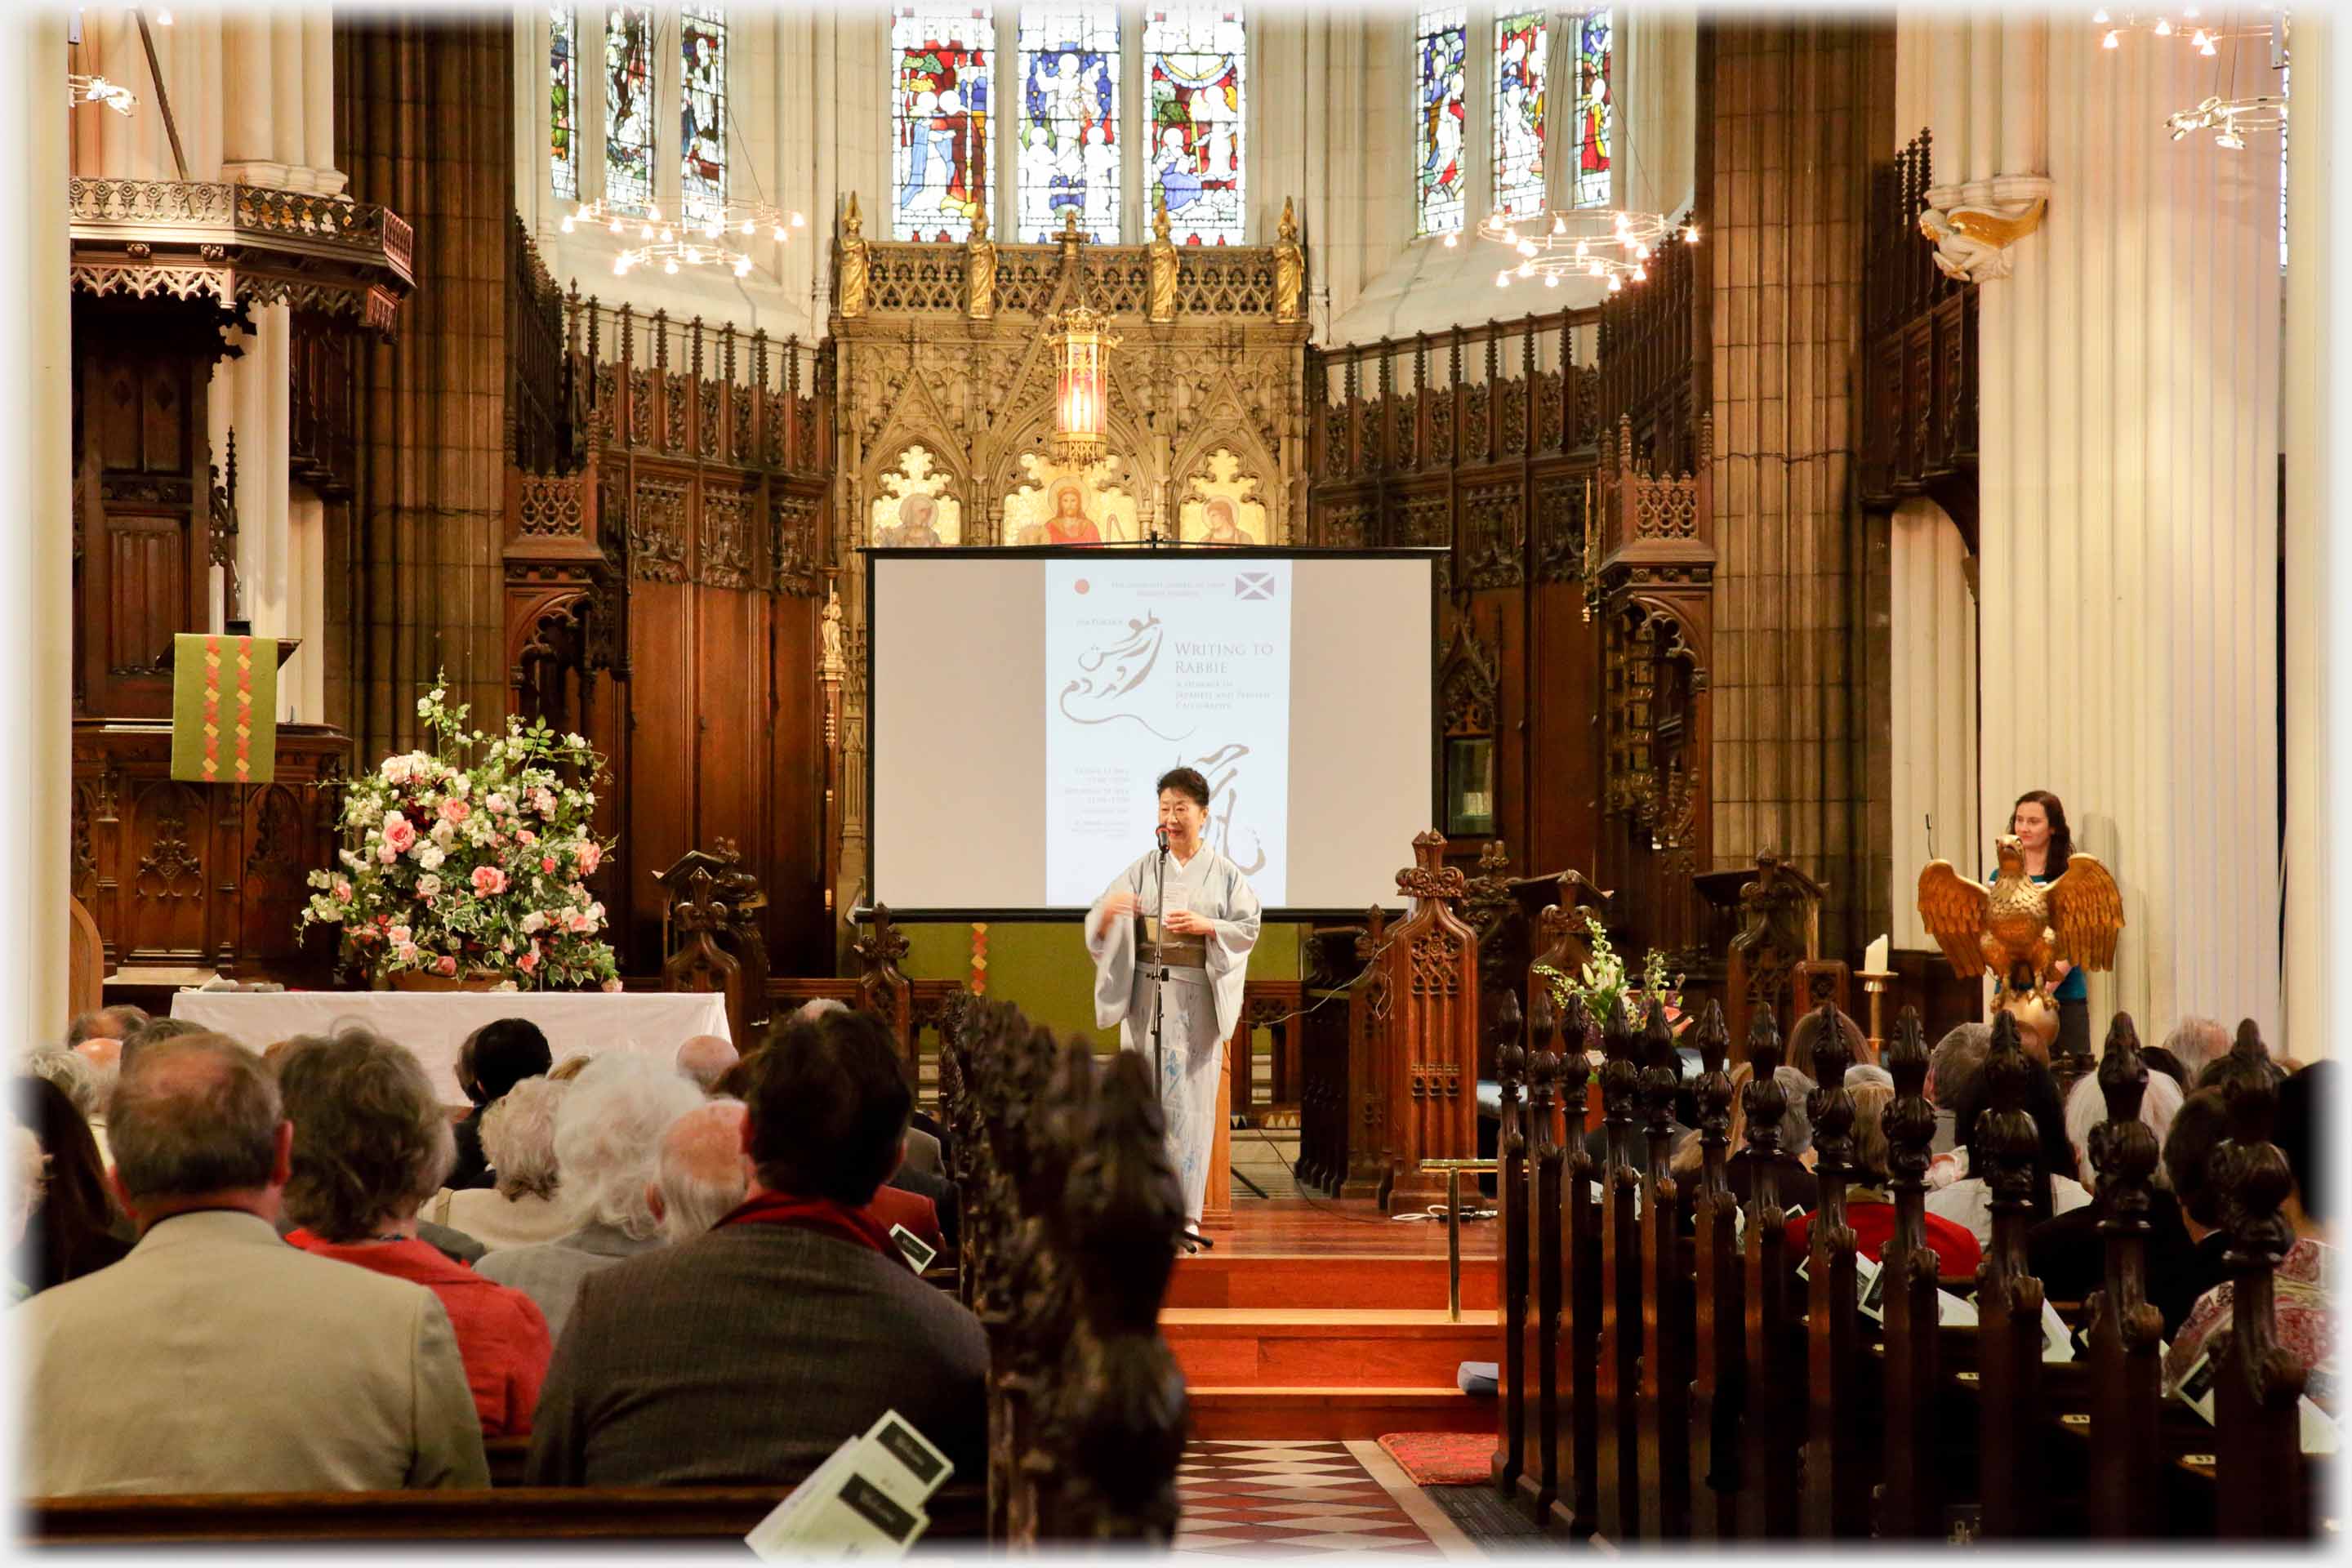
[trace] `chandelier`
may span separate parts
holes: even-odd
[[[1519,258],[1515,265],[1507,263],[1496,274],[1496,288],[1507,288],[1514,280],[1541,278],[1546,288],[1558,288],[1565,278],[1605,279],[1609,293],[1621,292],[1628,281],[1646,281],[1649,265],[1668,243],[1698,244],[1700,231],[1695,219],[1677,223],[1664,215],[1620,209],[1590,208],[1560,211],[1516,221],[1495,212],[1478,226],[1479,237],[1506,247]]]
[[[2179,141],[2195,132],[2211,128],[2217,146],[2237,151],[2245,148],[2244,133],[2277,130],[2285,125],[2287,100],[2282,96],[2262,95],[2229,100],[2209,96],[2191,110],[2174,111],[2166,121],[2173,141]]]
[[[640,243],[617,257],[614,270],[617,277],[658,262],[665,273],[675,274],[682,267],[726,266],[738,278],[748,276],[754,267],[749,253],[733,247],[732,240],[751,238],[764,229],[775,242],[789,243],[793,231],[805,226],[804,216],[761,202],[733,201],[674,220],[663,219],[657,205],[647,203],[641,212],[625,212],[601,197],[581,205],[559,224],[566,235],[582,226],[602,226],[616,236],[635,226]]]
[[[2287,67],[2286,19],[2267,4],[2259,7],[2260,20],[2232,26],[2225,21],[2207,22],[2197,5],[2185,5],[2177,25],[2168,14],[2125,13],[2118,21],[2104,6],[2095,11],[2091,23],[2101,31],[2102,50],[2120,50],[2124,34],[2144,31],[2156,37],[2179,39],[2202,58],[2218,58],[2222,42],[2240,43],[2259,39],[2270,46],[2270,68],[2284,73]],[[2175,142],[2199,131],[2212,130],[2216,145],[2230,150],[2243,150],[2247,133],[2284,129],[2287,114],[2287,100],[2282,93],[2232,98],[2208,96],[2192,108],[2168,113],[2164,124]]]
[[[68,74],[69,105],[77,107],[86,103],[100,104],[124,115],[130,114],[136,102],[135,95],[126,87],[110,81],[102,76]]]

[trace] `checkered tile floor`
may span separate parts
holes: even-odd
[[[1429,1560],[1481,1554],[1374,1442],[1238,1440],[1193,1442],[1180,1468],[1178,1484],[1183,1513],[1173,1548],[1178,1555],[1309,1560],[1338,1552]]]

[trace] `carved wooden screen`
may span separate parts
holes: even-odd
[[[1391,1182],[1387,1205],[1393,1213],[1444,1200],[1445,1177],[1419,1168],[1425,1159],[1472,1159],[1477,1151],[1475,1106],[1479,1035],[1478,936],[1456,912],[1467,888],[1462,871],[1444,865],[1444,837],[1432,830],[1414,838],[1415,865],[1398,873],[1398,886],[1413,902],[1408,916],[1390,931],[1377,961],[1384,980],[1389,1007],[1372,1070],[1385,1100]]]

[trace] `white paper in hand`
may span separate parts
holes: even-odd
[[[812,1556],[901,1557],[930,1523],[922,1504],[953,1471],[945,1455],[892,1411],[861,1436],[846,1441],[745,1538],[762,1561],[776,1562]]]

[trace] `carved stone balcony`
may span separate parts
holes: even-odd
[[[243,303],[288,303],[299,309],[352,318],[371,331],[389,337],[401,300],[413,289],[413,232],[407,222],[385,207],[313,194],[230,184],[78,178],[69,184],[72,287],[93,296],[215,300],[225,311]]]

